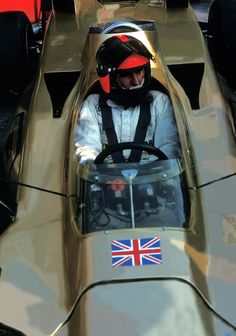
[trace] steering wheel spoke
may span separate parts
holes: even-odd
[[[123,143],[119,143],[114,145],[109,146],[102,151],[96,158],[94,162],[96,164],[102,164],[107,157],[114,153],[118,151],[122,151],[128,149],[133,149],[143,151],[145,151],[156,156],[158,160],[167,160],[168,158],[165,153],[160,150],[160,149],[145,143],[144,143],[124,142]]]

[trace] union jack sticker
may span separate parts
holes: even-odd
[[[131,239],[125,240],[115,240],[111,241],[112,261],[112,267],[129,266],[138,266],[158,264],[162,264],[162,256],[160,244],[160,237],[156,237],[152,238]]]

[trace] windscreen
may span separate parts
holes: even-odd
[[[83,233],[105,230],[152,227],[186,227],[188,214],[188,195],[184,177],[184,172],[179,160],[160,160],[145,164],[136,163],[126,164],[110,164],[88,165],[80,166],[78,170],[78,223],[81,228]]]

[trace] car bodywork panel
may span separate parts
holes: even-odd
[[[125,335],[156,335],[156,330],[160,330],[161,334],[170,333],[180,320],[179,335],[194,334],[191,326],[196,325],[196,334],[207,335],[235,334],[236,271],[235,248],[236,237],[235,188],[236,150],[233,127],[228,116],[229,109],[221,94],[208,53],[206,45],[191,7],[166,10],[164,2],[111,3],[103,4],[91,0],[87,1],[75,1],[75,14],[54,11],[49,20],[41,57],[39,72],[28,114],[27,127],[19,180],[24,186],[18,186],[18,208],[15,221],[1,237],[0,252],[1,281],[0,296],[5,303],[0,308],[2,322],[20,330],[27,335],[84,335],[118,334],[122,328]],[[158,62],[152,65],[152,74],[168,89],[173,105],[182,145],[184,163],[191,204],[188,228],[147,228],[94,232],[83,235],[77,219],[77,167],[74,151],[73,131],[84,96],[91,90],[96,80],[95,53],[101,42],[112,34],[89,33],[89,27],[103,27],[106,22],[117,20],[126,21],[135,17],[135,21],[154,21],[156,31],[139,31],[130,33],[143,41],[156,55]],[[112,268],[111,263],[111,240],[138,238],[160,236],[163,259],[162,265]],[[202,70],[195,75],[199,85],[188,97],[183,83],[191,83],[191,73],[185,69],[194,69],[195,65]],[[71,88],[62,101],[58,101],[66,77]],[[192,108],[190,98],[198,102],[197,108]],[[182,72],[185,77],[181,87],[179,78]],[[153,313],[146,316],[151,308]]]

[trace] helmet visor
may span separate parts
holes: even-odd
[[[129,70],[134,71],[136,67],[137,68],[141,67],[145,65],[149,62],[149,59],[144,56],[134,53],[128,57],[119,65],[118,70]]]

